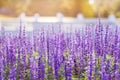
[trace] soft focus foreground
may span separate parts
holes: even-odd
[[[62,23],[59,23],[59,26],[57,27],[58,31],[57,32],[55,27],[51,27],[45,28],[47,27],[40,28],[31,32],[30,33],[26,32],[25,27],[20,26],[19,32],[15,33],[10,32],[12,33],[5,32],[5,30],[3,26],[2,29],[0,39],[0,80],[119,80],[120,78],[120,38],[119,33],[120,35],[120,30],[118,26],[114,25],[109,25],[111,24],[103,25],[100,21],[94,25],[93,24],[87,25],[85,25],[78,29],[74,29],[74,27],[69,26],[68,32],[66,33],[62,31]]]

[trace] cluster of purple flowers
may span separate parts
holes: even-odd
[[[112,25],[102,25],[100,22],[99,24],[93,25],[87,25],[82,27],[82,30],[76,30],[73,32],[69,33],[65,33],[60,30],[59,32],[55,32],[54,30],[48,31],[50,30],[46,31],[43,29],[39,29],[41,30],[31,32],[28,36],[25,28],[23,29],[22,30],[20,25],[20,30],[17,34],[11,33],[8,34],[4,31],[1,32],[0,41],[0,80],[120,80],[120,38],[119,33],[120,35],[120,30],[118,26]],[[62,29],[62,24],[61,27]]]

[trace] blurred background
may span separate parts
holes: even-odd
[[[104,18],[108,17],[108,15],[112,14],[116,15],[114,16],[118,18],[120,17],[120,0],[0,0],[0,17],[14,17],[18,16],[22,13],[24,12],[27,16],[32,16],[36,13],[39,13],[41,17],[42,16],[54,16],[59,12],[61,12],[64,16],[69,17],[77,17],[75,16],[79,13],[84,15],[84,17],[89,18],[95,17],[94,18],[98,17],[98,13]]]
[[[61,26],[63,30],[61,31],[67,32],[72,30],[67,30],[71,27],[74,27],[75,30],[82,29],[81,27],[85,26],[87,24],[96,24],[97,21],[98,23],[98,17],[100,16],[101,23],[104,24],[120,25],[120,0],[0,0],[0,32],[3,28],[1,27],[4,27],[6,31],[19,31],[19,26],[25,27],[27,32],[28,31],[30,32],[34,30],[36,31],[43,28],[47,30],[50,26],[55,28],[56,32],[58,30],[60,25],[62,25]],[[60,23],[61,23],[63,24],[59,24]]]

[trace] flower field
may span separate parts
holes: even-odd
[[[37,31],[33,31],[30,35],[28,35],[25,29],[20,26],[20,31],[15,34],[12,33],[8,34],[3,30],[2,32],[1,30],[0,43],[0,80],[120,80],[120,28],[116,25],[109,25],[111,24],[103,25],[103,24],[99,22],[94,25],[90,24],[90,25],[83,26],[82,29],[78,30],[78,29],[73,32],[68,34],[63,32],[59,29],[60,30],[56,32],[54,28],[52,27],[51,26],[51,30],[44,30],[44,28]]]

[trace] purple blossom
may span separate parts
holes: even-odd
[[[4,27],[2,27],[3,29],[2,33],[0,37],[0,80],[20,80],[18,79],[27,80],[55,80],[53,79],[60,80],[64,79],[67,80],[71,80],[74,78],[80,79],[97,80],[97,79],[104,80],[119,80],[120,76],[120,45],[120,28],[118,28],[118,26],[108,24],[104,26],[100,21],[94,25],[95,24],[89,25],[87,25],[81,28],[83,30],[72,30],[74,27],[70,25],[70,33],[66,33],[62,32],[62,24],[65,24],[60,22],[59,27],[58,33],[55,27],[53,26],[57,24],[58,23],[49,25],[49,27],[45,26],[49,24],[40,24],[41,28],[37,31],[36,31],[29,33],[25,30],[25,26],[23,26],[21,22],[20,25],[20,29],[18,33],[17,31],[17,34],[12,33],[8,34],[5,32]]]

